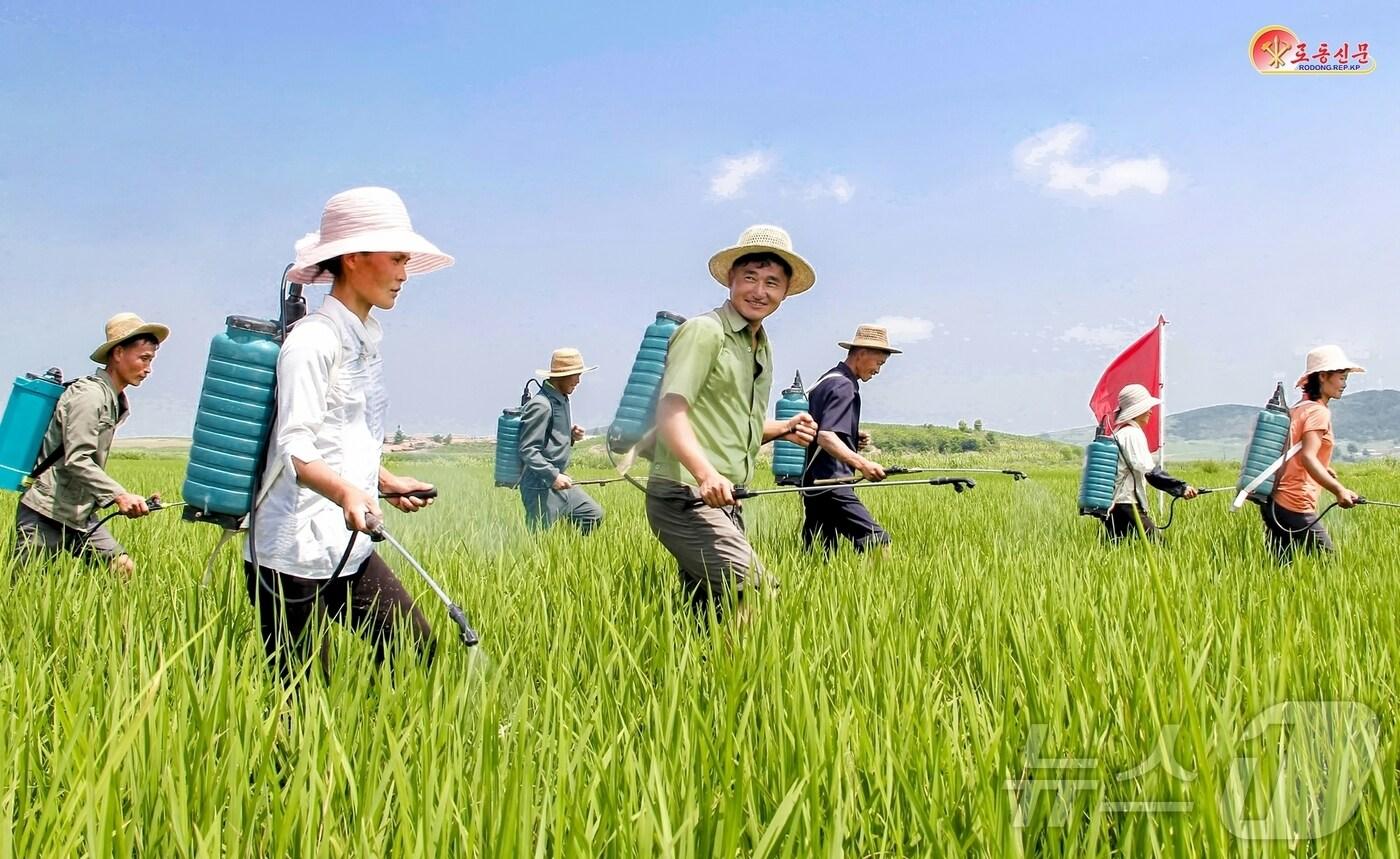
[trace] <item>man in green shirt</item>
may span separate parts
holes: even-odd
[[[766,420],[773,370],[772,352],[762,324],[787,297],[808,290],[816,279],[809,263],[793,251],[788,233],[775,226],[754,225],[742,233],[737,244],[712,256],[709,266],[712,276],[730,291],[726,303],[679,326],[670,342],[657,410],[657,447],[647,492],[647,516],[653,532],[678,562],[683,586],[697,611],[719,610],[721,598],[741,599],[746,592],[763,588],[763,571],[747,539],[734,487],[752,480],[759,445],[780,438],[805,446],[813,440],[818,426],[805,412],[786,421]]]
[[[61,394],[41,448],[39,472],[18,503],[14,552],[18,558],[40,551],[67,553],[90,560],[102,561],[124,579],[130,576],[135,566],[123,546],[103,527],[96,527],[98,509],[113,505],[128,518],[139,518],[151,512],[146,500],[124,488],[104,470],[116,428],[130,415],[125,389],[138,386],[149,376],[158,347],[170,335],[167,326],[143,321],[131,312],[113,316],[106,324],[106,341],[93,352],[90,359],[103,367],[90,376],[76,380]]]
[[[526,513],[527,527],[532,531],[550,527],[561,517],[566,518],[586,536],[602,523],[603,508],[581,488],[574,485],[571,477],[566,473],[574,444],[583,438],[585,429],[572,423],[569,398],[578,386],[582,375],[597,368],[586,366],[578,349],[562,348],[553,352],[549,369],[537,372],[546,378],[538,393],[524,405],[521,416],[519,444],[522,473],[520,490]]]

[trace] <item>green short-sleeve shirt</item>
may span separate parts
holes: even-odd
[[[766,332],[760,327],[756,339],[751,337],[747,322],[728,302],[712,311],[687,321],[677,329],[670,343],[659,396],[681,395],[689,404],[689,421],[708,460],[722,476],[737,484],[749,483],[754,474],[757,455],[763,439],[763,430],[772,381],[772,355]],[[659,439],[651,475],[693,485],[696,480]]]

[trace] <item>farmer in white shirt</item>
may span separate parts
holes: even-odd
[[[1195,488],[1165,472],[1153,460],[1144,429],[1150,418],[1151,409],[1162,401],[1152,396],[1141,384],[1129,384],[1120,391],[1113,435],[1119,450],[1113,505],[1103,523],[1111,540],[1138,535],[1138,520],[1147,536],[1156,536],[1157,529],[1147,510],[1147,486],[1151,486],[1173,495],[1190,499],[1198,494]]]
[[[385,562],[374,551],[366,530],[367,515],[381,516],[377,495],[394,496],[389,502],[402,511],[414,512],[432,502],[401,495],[432,486],[387,472],[380,463],[388,402],[380,353],[381,327],[370,311],[392,309],[409,275],[426,273],[452,265],[454,259],[414,232],[402,200],[391,189],[356,188],[331,197],[322,213],[320,231],[298,242],[290,283],[332,282],[331,291],[319,310],[297,323],[282,346],[277,369],[277,417],[263,480],[264,492],[250,523],[244,563],[249,597],[258,610],[262,637],[269,657],[278,659],[285,670],[293,666],[288,657],[304,658],[315,642],[302,634],[318,614],[352,624],[374,643],[378,660],[384,657],[397,627],[409,631],[421,653],[431,653],[432,633],[421,611]]]

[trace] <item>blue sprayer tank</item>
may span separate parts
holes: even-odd
[[[1119,453],[1115,439],[1105,427],[1100,427],[1094,439],[1087,447],[1078,501],[1080,515],[1106,516],[1112,506],[1116,482]]]
[[[523,470],[519,455],[519,438],[522,409],[517,407],[504,409],[497,423],[494,469],[494,481],[496,486],[513,488],[519,484]]]
[[[614,453],[620,454],[631,450],[654,425],[657,395],[665,368],[665,361],[670,338],[686,318],[664,311],[660,311],[646,330],[630,371],[622,397],[607,436],[608,448]]]
[[[772,457],[772,471],[779,485],[798,485],[804,472],[806,452],[803,447],[788,441],[778,440],[774,442]],[[809,403],[804,390],[799,371],[795,376],[792,385],[784,390],[775,407],[775,418],[780,421],[785,421],[809,409]]]
[[[278,322],[231,315],[226,320],[226,330],[212,339],[192,437],[192,445],[181,497],[187,505],[184,517],[192,521],[208,521],[234,529],[252,509],[254,489],[265,455],[274,408],[276,367],[280,346],[280,327]]]
[[[59,398],[63,392],[62,375],[55,367],[43,376],[29,374],[15,379],[0,424],[0,490],[22,491],[26,480],[35,467],[44,436],[51,422]]]
[[[1258,414],[1250,441],[1246,449],[1236,489],[1241,491],[1284,454],[1288,445],[1290,430],[1290,413],[1286,403],[1283,385],[1279,383],[1272,398]],[[1279,472],[1277,471],[1250,493],[1250,499],[1263,503],[1271,496]]]
[[[494,463],[494,482],[497,487],[513,488],[518,486],[523,476],[523,467],[520,457],[520,444],[521,416],[525,405],[531,397],[530,384],[536,384],[538,393],[540,383],[533,379],[526,382],[521,397],[519,407],[506,408],[498,419]]]

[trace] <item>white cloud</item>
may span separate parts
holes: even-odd
[[[935,327],[932,321],[918,317],[887,315],[875,320],[873,324],[885,327],[891,344],[897,347],[906,344],[926,340],[932,337]]]
[[[1081,160],[1080,153],[1089,136],[1089,128],[1077,123],[1064,123],[1042,131],[1022,141],[1014,149],[1013,158],[1023,177],[1053,190],[1078,192],[1093,198],[1115,196],[1126,191],[1141,190],[1158,196],[1168,189],[1170,174],[1166,164],[1159,157]]]
[[[855,193],[855,188],[846,177],[838,174],[821,181],[812,183],[808,186],[804,195],[806,199],[811,200],[826,198],[831,198],[843,204],[849,201]]]
[[[776,161],[771,154],[760,150],[755,151],[733,158],[724,159],[720,162],[719,169],[710,180],[710,194],[713,199],[728,200],[742,196],[749,181],[768,172]]]
[[[1135,337],[1133,332],[1124,328],[1112,325],[1088,326],[1080,323],[1064,331],[1057,340],[1104,349],[1127,346]]]

